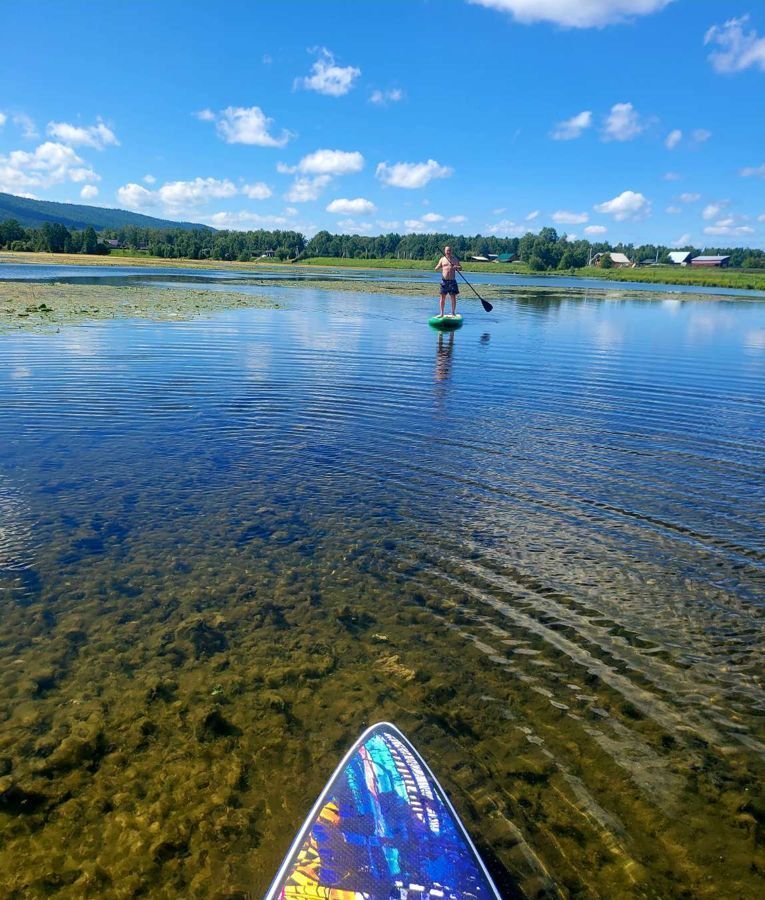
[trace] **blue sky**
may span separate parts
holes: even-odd
[[[366,233],[424,231],[514,235],[552,224],[560,231],[595,240],[765,246],[765,3],[746,0],[428,0],[200,3],[136,0],[101,4],[39,0],[33,4],[3,1],[0,76],[0,190],[48,199],[130,208],[153,215],[239,228],[277,227]]]

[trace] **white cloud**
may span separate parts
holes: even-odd
[[[237,194],[237,187],[228,179],[220,180],[213,178],[202,178],[198,177],[192,181],[176,181],[163,184],[156,193],[162,204],[171,212],[177,212],[202,205],[212,199],[219,199],[231,197]]]
[[[12,119],[14,124],[18,126],[22,132],[22,137],[28,139],[36,139],[39,137],[39,133],[35,124],[31,117],[24,113],[18,113],[13,115]]]
[[[256,200],[261,200],[266,199],[272,196],[272,190],[266,183],[262,182],[253,182],[255,183],[242,185],[241,193],[250,198]]]
[[[682,213],[684,210],[680,207],[672,205],[666,207],[665,212],[673,215]]]
[[[487,226],[484,230],[488,233],[501,237],[519,237],[525,234],[528,229],[523,225],[507,219],[503,219],[492,225]]]
[[[388,231],[392,231],[398,228],[400,223],[396,220],[378,220],[377,225],[381,228]]]
[[[320,149],[303,157],[297,165],[296,170],[304,174],[321,175],[342,175],[360,172],[363,168],[365,160],[362,154],[357,151],[350,152],[338,150]],[[288,167],[282,165],[281,171],[291,171]]]
[[[230,106],[216,114],[207,108],[195,114],[201,121],[215,121],[218,135],[229,144],[242,144],[269,147],[284,147],[295,134],[285,129],[278,137],[269,133],[274,120],[266,116],[260,107],[236,107]]]
[[[146,174],[143,178],[144,183],[149,184],[155,184],[157,179],[154,176],[150,174]]]
[[[758,216],[757,221],[760,222],[765,223],[765,214],[761,214],[763,215]]]
[[[557,124],[551,133],[551,137],[555,140],[572,140],[580,137],[584,130],[588,128],[592,125],[592,111],[584,111],[568,119]]]
[[[644,131],[645,125],[631,103],[618,103],[613,105],[604,125],[604,139],[623,142],[632,140]]]
[[[565,210],[560,210],[552,213],[552,219],[556,224],[571,225],[582,224],[588,221],[589,217],[587,213],[578,213]]]
[[[447,222],[454,224],[461,224],[467,221],[467,217],[463,215],[456,215],[448,217]]]
[[[765,178],[765,164],[757,167],[746,167],[741,169],[739,174],[743,177],[753,177],[753,176]]]
[[[612,215],[616,221],[622,221],[643,218],[650,214],[651,204],[642,193],[627,190],[610,200],[593,206],[597,212]]]
[[[31,152],[16,150],[6,156],[0,155],[0,190],[12,193],[28,192],[28,188],[39,187],[46,188],[53,185],[69,181],[76,183],[97,181],[101,178],[75,152],[72,148],[56,142],[45,142]]]
[[[0,113],[0,127],[4,126],[7,120],[7,115],[1,112]]]
[[[744,26],[749,22],[749,15],[730,19],[720,26],[713,26],[706,32],[704,45],[715,45],[718,49],[712,51],[707,58],[718,73],[729,74],[743,71],[751,67],[756,67],[765,71],[765,37],[759,37],[755,30],[744,32]]]
[[[421,217],[423,222],[429,223],[433,223],[443,221],[444,217],[441,215],[436,213],[427,213]]]
[[[304,78],[295,79],[294,88],[303,88],[307,90],[312,90],[325,95],[338,97],[346,94],[352,89],[354,80],[362,73],[360,69],[352,66],[342,67],[336,65],[334,55],[324,47],[315,49],[320,55],[311,68],[312,74]]]
[[[703,143],[709,140],[712,136],[712,132],[706,129],[699,128],[692,131],[692,138],[695,143]]]
[[[355,220],[350,218],[337,221],[338,226],[347,232],[358,234],[368,234],[372,232],[373,226],[371,222],[358,222]]]
[[[300,202],[306,202],[316,200],[331,181],[331,176],[327,175],[317,175],[312,177],[299,177],[295,179],[288,192],[284,195],[286,200],[293,203]]]
[[[627,21],[633,16],[649,14],[660,10],[669,4],[672,0],[469,0],[473,4],[480,5],[511,14],[515,20],[523,24],[532,24],[540,22],[548,22],[565,27],[579,28],[598,27]]]
[[[679,195],[679,200],[684,203],[691,203],[696,202],[701,199],[701,194],[697,193],[690,192],[686,192]]]
[[[428,226],[422,220],[414,219],[406,219],[404,222],[405,229],[409,232],[422,232],[426,231]]]
[[[262,215],[248,211],[231,212],[221,211],[208,216],[202,217],[198,220],[217,228],[233,230],[266,229],[275,228],[300,231],[308,236],[316,232],[316,227],[312,225],[297,223],[291,217],[284,215]]]
[[[540,214],[540,210],[534,210],[528,214],[525,218],[526,221],[529,222],[536,220]],[[502,212],[505,210],[495,211],[496,212]]]
[[[377,210],[375,204],[368,200],[363,198],[347,199],[341,197],[330,202],[326,208],[330,213],[352,216],[359,215],[366,215],[374,213]]]
[[[731,201],[725,200],[708,204],[702,211],[702,218],[707,221],[717,218],[728,205]]]
[[[95,198],[98,196],[99,192],[98,188],[94,185],[86,185],[81,189],[80,194],[81,198],[90,200]]]
[[[403,98],[403,91],[399,89],[389,89],[387,90],[374,90],[370,96],[370,102],[371,102],[377,105],[384,105],[401,101]]]
[[[755,229],[747,225],[737,224],[737,220],[731,216],[724,219],[719,220],[712,225],[706,226],[703,230],[705,234],[715,236],[742,236],[754,234]]]
[[[688,233],[684,233],[676,240],[672,242],[673,246],[678,247],[682,247],[688,245],[692,236]]]
[[[684,133],[679,129],[673,129],[667,136],[665,140],[665,146],[672,151],[681,141]]]
[[[415,163],[401,162],[390,165],[386,162],[378,164],[375,175],[385,184],[400,188],[415,189],[425,187],[432,179],[450,177],[453,173],[453,169],[442,165],[430,158],[426,163]]]
[[[591,235],[601,235],[607,232],[607,227],[600,225],[590,225],[586,226],[584,230],[586,234]]]
[[[663,180],[673,182],[681,180],[681,177],[679,173],[669,171],[663,175]]]
[[[568,243],[572,243],[578,240],[578,235],[576,233],[573,233],[565,235],[565,239]]]
[[[111,145],[119,146],[119,142],[113,131],[105,125],[100,118],[95,125],[83,127],[61,122],[49,122],[47,126],[47,134],[62,143],[73,147],[80,146],[86,146],[100,150]]]
[[[158,198],[155,192],[150,191],[141,185],[134,183],[129,183],[117,189],[117,198],[121,206],[134,210],[140,210],[158,205]]]

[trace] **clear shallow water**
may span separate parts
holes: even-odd
[[[585,299],[578,292],[519,293],[489,316],[465,302],[466,327],[441,337],[423,325],[433,305],[416,298],[276,288],[282,309],[233,311],[185,323],[109,322],[0,339],[0,588],[4,593],[0,639],[0,873],[14,896],[207,895],[214,889],[260,896],[309,805],[344,748],[371,720],[390,719],[405,729],[446,785],[508,892],[546,890],[581,896],[757,896],[763,889],[765,698],[763,691],[765,309],[752,303]]]

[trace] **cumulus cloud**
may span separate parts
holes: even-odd
[[[370,102],[377,105],[387,105],[391,103],[400,102],[403,98],[403,91],[399,89],[389,89],[387,90],[374,90],[370,96]]]
[[[529,213],[525,218],[527,222],[530,222],[536,220],[540,214],[540,210],[534,210]]]
[[[423,222],[432,223],[439,222],[444,220],[443,216],[439,214],[430,212],[426,214],[421,217]]]
[[[16,194],[29,192],[29,188],[45,188],[68,181],[76,183],[99,181],[100,177],[76,153],[72,148],[57,142],[45,142],[31,152],[19,150],[13,151],[7,155],[0,155],[0,190]]]
[[[613,105],[605,122],[603,134],[605,139],[623,142],[632,140],[644,131],[645,125],[631,103],[618,103]]]
[[[740,175],[743,177],[760,177],[765,178],[765,164],[755,167],[745,167],[740,170]]]
[[[702,212],[702,218],[707,221],[717,218],[730,203],[727,199],[722,201],[717,201],[706,205]]]
[[[684,133],[679,129],[673,129],[667,136],[665,140],[665,146],[672,151],[681,141]]]
[[[580,137],[583,132],[592,125],[592,112],[587,110],[575,115],[571,118],[558,123],[552,131],[550,136],[555,140],[572,140]]]
[[[596,235],[601,235],[607,232],[607,227],[600,225],[587,225],[584,230],[587,235],[595,236]]]
[[[133,210],[140,210],[158,205],[158,198],[156,193],[136,183],[129,183],[117,189],[117,198],[122,207]]]
[[[665,212],[672,215],[679,214],[683,212],[682,208],[674,205],[669,205],[671,206],[666,207]]]
[[[148,184],[152,184],[156,183],[156,179],[153,175],[149,174],[146,174],[143,178],[144,183]]]
[[[85,146],[100,150],[111,145],[119,145],[119,141],[113,131],[105,125],[99,117],[96,124],[91,126],[76,126],[68,123],[50,121],[47,126],[47,134],[62,143],[72,147]]]
[[[266,147],[284,147],[295,134],[284,128],[278,137],[270,133],[274,120],[266,116],[260,107],[236,107],[230,106],[216,114],[208,108],[196,113],[196,117],[202,121],[215,122],[217,134],[229,144],[242,144]]]
[[[742,224],[739,218],[732,216],[728,216],[717,221],[712,225],[706,226],[703,230],[705,234],[713,236],[744,236],[753,234],[756,230],[748,225]]]
[[[632,17],[656,12],[667,6],[673,0],[574,0],[493,0],[468,0],[473,4],[487,7],[511,14],[515,20],[523,24],[532,24],[540,22],[547,22],[566,27],[576,28],[603,27],[607,25],[629,21]]]
[[[1,112],[0,113],[0,127],[4,126],[7,120],[7,115]]]
[[[453,169],[441,165],[431,158],[427,162],[415,163],[401,162],[390,165],[386,162],[379,163],[376,170],[376,177],[385,184],[396,187],[410,189],[424,188],[432,179],[445,178],[453,175]]]
[[[295,79],[294,87],[314,91],[324,95],[337,97],[347,94],[352,88],[354,82],[362,72],[359,68],[352,66],[343,67],[336,65],[334,56],[328,49],[321,47],[313,50],[320,55],[313,65],[309,77]]]
[[[98,188],[94,185],[86,185],[81,189],[80,194],[81,198],[89,200],[97,197],[99,193]]]
[[[363,168],[365,160],[362,154],[356,150],[351,152],[339,150],[320,149],[303,157],[297,165],[296,170],[303,174],[322,175],[342,175],[360,172]],[[288,167],[282,166],[285,170],[289,171]]]
[[[701,194],[693,192],[686,192],[679,195],[679,200],[684,203],[691,203],[696,202],[701,199]]]
[[[315,233],[317,229],[315,225],[296,222],[290,215],[262,215],[248,211],[240,211],[236,212],[220,211],[208,216],[199,217],[199,221],[219,229],[240,230],[279,228],[299,231],[309,236]]]
[[[25,113],[15,113],[12,118],[14,124],[18,126],[21,130],[23,138],[35,140],[40,136],[35,123],[30,116]]]
[[[680,174],[675,172],[669,171],[671,172],[667,172],[662,176],[663,180],[671,182],[679,181],[681,178]]]
[[[272,190],[265,182],[256,182],[255,183],[243,185],[241,189],[242,194],[243,194],[251,199],[258,200],[266,199],[272,196]]]
[[[616,221],[634,220],[643,218],[650,214],[651,204],[642,193],[627,190],[608,201],[595,205],[594,208],[597,212],[612,215]]]
[[[688,233],[683,233],[679,238],[672,242],[673,246],[678,247],[682,247],[688,245],[692,236]]]
[[[160,202],[170,211],[179,211],[202,205],[212,199],[218,199],[231,197],[237,194],[237,189],[233,182],[227,179],[220,180],[213,178],[204,178],[198,177],[191,181],[176,181],[163,184],[157,192]]]
[[[527,227],[508,219],[503,219],[493,224],[486,226],[485,231],[490,234],[500,237],[519,237],[523,235],[528,231]]]
[[[326,208],[328,212],[338,214],[351,216],[358,215],[366,215],[374,213],[377,210],[375,204],[368,200],[360,197],[353,199],[338,198],[330,202]]]
[[[583,224],[589,220],[589,216],[586,212],[578,213],[565,210],[560,210],[552,213],[552,219],[556,224],[569,225]]]
[[[307,202],[315,200],[319,197],[331,180],[331,176],[327,175],[318,175],[311,177],[297,177],[284,197],[290,202]]]
[[[740,72],[752,67],[765,71],[765,37],[760,37],[754,29],[745,32],[745,27],[749,21],[749,15],[730,19],[722,25],[709,28],[705,35],[704,44],[716,47],[707,57],[717,73],[730,74]]]

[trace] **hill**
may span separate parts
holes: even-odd
[[[215,230],[206,225],[166,220],[124,210],[30,199],[0,192],[0,222],[10,219],[16,219],[23,227],[37,227],[46,222],[59,223],[71,229],[82,229],[92,225],[97,231],[109,228],[118,228],[131,225],[152,228],[172,228],[188,230],[198,229]]]

